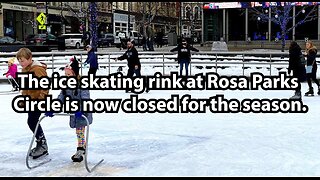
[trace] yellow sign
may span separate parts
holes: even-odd
[[[46,15],[44,13],[40,13],[42,14],[38,14],[40,15],[36,18],[38,22],[42,25],[45,24],[46,20]]]
[[[46,25],[39,25],[38,28],[40,30],[46,30]]]

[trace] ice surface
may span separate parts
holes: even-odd
[[[0,176],[320,176],[320,124],[319,120],[320,96],[308,97],[303,97],[303,102],[310,108],[308,113],[209,113],[181,113],[177,114],[163,113],[125,113],[121,111],[116,114],[105,113],[95,114],[90,130],[88,160],[90,168],[103,157],[104,162],[91,173],[87,172],[83,163],[72,163],[70,158],[76,150],[77,143],[75,131],[69,127],[68,117],[61,117],[45,118],[42,123],[49,147],[49,157],[52,161],[40,167],[30,170],[25,166],[25,158],[32,134],[27,125],[27,113],[15,113],[11,107],[12,98],[18,94],[0,95],[1,102],[0,107],[0,135],[1,139],[0,158]],[[139,98],[170,98],[171,94],[189,94],[196,98],[208,98],[217,94],[224,94],[226,99],[236,98],[240,100],[246,98],[288,98],[293,95],[293,90],[273,90],[265,91],[260,89],[252,91],[228,90],[224,91],[212,90],[197,91],[177,90],[168,91],[154,90],[139,95]],[[91,98],[129,98],[130,94],[123,91],[101,90],[91,91]],[[225,74],[241,75],[242,69],[235,65],[234,69],[230,68]],[[157,69],[143,68],[142,73],[152,74]],[[0,84],[0,90],[11,90],[10,84]],[[302,93],[307,92],[307,83],[302,83]],[[55,97],[59,94],[59,90],[49,91]],[[105,74],[104,70],[100,69],[97,74]],[[171,71],[177,71],[177,67],[172,67]],[[256,72],[262,69],[251,69]],[[268,76],[270,72],[263,72]],[[193,69],[192,74],[197,73]],[[29,163],[34,163],[32,159]]]

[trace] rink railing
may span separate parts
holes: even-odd
[[[189,72],[192,73],[192,68],[190,67],[205,65],[211,68],[216,68],[212,72],[218,73],[218,68],[225,68],[226,66],[237,65],[242,66],[242,75],[245,75],[245,70],[248,65],[258,65],[267,66],[270,71],[270,76],[272,73],[272,67],[277,66],[288,66],[288,52],[238,52],[240,51],[232,52],[223,52],[201,51],[202,52],[192,53]],[[72,52],[33,52],[33,58],[38,60],[47,64],[47,68],[52,69],[52,73],[58,69],[64,67],[71,57],[76,56],[81,62],[81,68],[87,57],[87,52],[83,51],[76,51]],[[162,74],[166,74],[165,67],[169,65],[179,67],[176,61],[177,53],[165,52],[139,52],[139,56],[141,61],[142,66],[147,65],[152,65],[158,67],[162,67]],[[112,68],[121,66],[126,68],[127,60],[119,61],[115,61],[115,58],[121,56],[125,51],[120,51],[118,52],[97,52],[99,63],[99,68],[103,68],[108,69],[108,74],[110,74]],[[0,53],[0,68],[7,67],[7,62],[11,57],[15,57],[16,53]],[[81,69],[81,75],[82,73],[82,67]],[[239,75],[238,73],[233,75]]]

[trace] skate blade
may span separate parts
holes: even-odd
[[[315,95],[304,95],[307,97],[313,97]]]

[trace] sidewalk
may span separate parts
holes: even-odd
[[[152,52],[171,52],[169,51],[175,47],[177,46],[164,46],[160,48],[157,48],[155,45],[154,47],[154,51]],[[114,47],[105,47],[103,48],[98,48],[98,52],[105,51],[110,52],[125,51],[126,49],[119,50],[121,49]],[[202,46],[201,48],[200,44],[195,44],[194,47],[196,48],[200,51],[211,51],[211,46]],[[139,52],[143,52],[143,50],[142,46],[135,46],[138,51]],[[147,51],[145,52],[149,52],[151,51]]]

